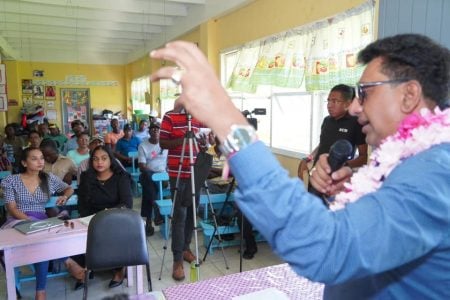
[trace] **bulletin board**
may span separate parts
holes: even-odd
[[[71,122],[75,120],[80,120],[87,126],[90,119],[90,88],[60,88],[61,96],[61,109],[62,113],[63,129],[64,134],[67,134],[71,132]]]

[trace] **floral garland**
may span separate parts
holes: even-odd
[[[384,180],[388,177],[392,170],[400,164],[407,158],[428,149],[433,146],[443,143],[450,142],[450,108],[442,111],[436,106],[434,113],[427,109],[423,109],[418,113],[411,114],[402,121],[397,132],[393,135],[386,138],[377,149],[373,151],[368,164],[360,168],[351,178],[350,182],[344,184],[346,190],[336,195],[335,199],[331,204],[330,209],[335,211],[345,207],[346,203],[354,202],[364,195],[375,191],[380,188]]]

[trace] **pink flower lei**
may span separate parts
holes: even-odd
[[[436,107],[434,113],[427,109],[423,109],[418,113],[411,114],[402,121],[397,132],[384,140],[378,148],[374,150],[370,156],[369,163],[358,170],[351,178],[350,182],[345,184],[345,191],[336,195],[335,200],[330,207],[331,210],[338,210],[344,208],[347,203],[354,202],[366,194],[376,191],[383,183],[384,179],[388,177],[392,170],[400,164],[407,158],[428,149],[433,146],[443,143],[450,142],[450,108],[442,111]]]

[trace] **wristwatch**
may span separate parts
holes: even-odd
[[[225,139],[220,147],[221,152],[227,157],[229,157],[235,153],[245,148],[249,145],[253,143],[258,140],[256,132],[253,126],[249,125],[231,125],[230,132]]]

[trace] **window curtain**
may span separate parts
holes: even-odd
[[[131,82],[131,102],[132,110],[143,110],[148,109],[149,104],[148,101],[150,93],[150,78],[147,76],[140,78],[136,79]]]
[[[373,28],[374,2],[371,0],[361,5],[327,19],[303,26],[256,41],[245,44],[239,51],[239,58],[228,83],[227,87],[234,91],[255,93],[258,85],[268,85],[291,88],[299,88],[305,82],[306,91],[328,90],[337,84],[342,83],[353,85],[360,77],[363,67],[356,63],[357,53],[373,40]]]

